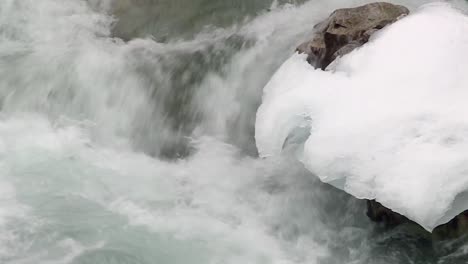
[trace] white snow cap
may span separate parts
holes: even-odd
[[[304,144],[304,150],[300,157],[306,167],[323,181],[333,184],[358,198],[375,199],[387,207],[415,221],[431,232],[438,225],[445,223],[468,208],[468,185],[468,17],[446,4],[438,3],[424,6],[415,12],[379,32],[369,43],[347,55],[333,65],[333,71],[314,70],[306,61],[305,56],[296,54],[283,64],[264,89],[263,103],[257,113],[256,132],[257,147],[262,157],[274,156],[280,153],[286,139],[299,127],[310,127],[310,134]]]

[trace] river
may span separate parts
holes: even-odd
[[[310,37],[314,25],[335,9],[365,3],[370,1],[320,0],[299,1],[243,0],[0,0],[0,264],[89,264],[198,263],[365,264],[425,263],[436,264],[466,263],[468,259],[468,243],[463,239],[435,243],[425,234],[404,226],[388,230],[373,223],[365,216],[365,203],[322,183],[286,152],[283,156],[266,160],[258,158],[254,137],[255,113],[261,102],[262,89],[281,64],[291,56],[296,46]],[[428,1],[395,1],[414,9]]]

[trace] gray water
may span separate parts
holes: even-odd
[[[321,183],[286,152],[282,158],[258,160],[253,135],[256,110],[261,101],[262,88],[282,62],[290,56],[297,45],[312,34],[312,26],[336,8],[355,5],[368,1],[321,0],[299,1],[244,0],[1,0],[0,8],[0,263],[266,263],[436,263],[447,264],[468,262],[468,244],[464,238],[452,241],[433,242],[425,233],[406,225],[388,230],[369,221],[365,215],[365,203]],[[426,1],[396,1],[414,9]]]

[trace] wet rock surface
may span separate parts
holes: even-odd
[[[410,223],[414,225],[418,225],[406,217],[389,209],[378,202],[374,200],[367,200],[367,215],[372,221],[383,224],[385,227],[390,228],[397,226],[401,224]],[[434,229],[432,233],[432,239],[436,240],[440,240],[453,239],[461,237],[468,234],[468,209],[447,223],[439,226]],[[419,228],[423,229],[422,227]]]
[[[373,34],[388,25],[409,14],[409,10],[406,7],[383,2],[377,2],[353,8],[339,9],[335,11],[325,20],[315,26],[316,33],[312,39],[298,46],[297,51],[308,55],[307,61],[316,68],[326,69],[328,65],[337,58],[346,54],[366,43]]]
[[[409,222],[410,220],[404,216],[393,211],[387,208],[378,202],[374,200],[367,200],[367,215],[372,221],[377,222],[382,222],[385,226],[390,227]]]

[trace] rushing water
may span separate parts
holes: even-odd
[[[289,155],[269,160],[258,160],[254,140],[255,113],[260,103],[262,89],[273,73],[311,33],[313,25],[334,9],[369,1],[321,0],[299,1],[238,0],[0,0],[0,263],[139,263],[385,263],[467,263],[468,245],[464,239],[434,243],[425,234],[406,226],[386,231],[370,222],[365,215],[365,203],[321,183]],[[414,9],[428,1],[398,1]]]

